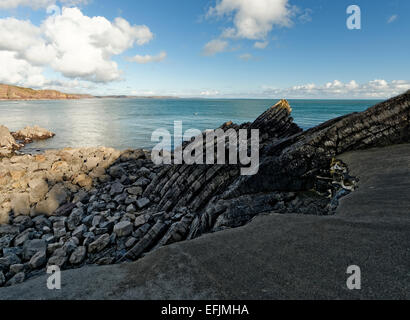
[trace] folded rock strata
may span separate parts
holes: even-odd
[[[265,112],[252,123],[240,124],[226,123],[220,129],[260,130],[260,171],[254,176],[240,176],[240,165],[154,165],[149,151],[131,150],[120,152],[107,148],[67,149],[47,152],[43,155],[3,158],[0,162],[0,225],[0,275],[4,284],[8,285],[32,277],[48,264],[57,264],[63,268],[77,267],[86,264],[108,264],[137,259],[147,252],[171,243],[197,237],[204,233],[243,225],[260,213],[269,212],[323,215],[333,214],[340,198],[355,189],[357,182],[343,162],[336,159],[339,154],[349,151],[410,141],[410,91],[361,112],[334,119],[305,132],[293,122],[290,105],[284,99]],[[192,144],[186,142],[184,149]]]

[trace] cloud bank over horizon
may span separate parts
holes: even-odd
[[[268,95],[277,96],[281,96],[291,98],[340,98],[349,97],[353,99],[379,99],[388,98],[405,92],[410,89],[410,81],[402,80],[396,80],[388,81],[381,79],[377,79],[368,82],[359,84],[354,80],[345,83],[338,80],[334,80],[323,85],[314,84],[314,83],[290,87],[285,89],[265,87],[263,93]]]

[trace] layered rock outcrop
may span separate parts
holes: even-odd
[[[0,157],[10,157],[14,155],[16,151],[24,147],[24,145],[32,142],[36,140],[43,140],[51,138],[55,136],[55,134],[45,129],[38,126],[32,127],[28,126],[23,129],[16,132],[10,132],[8,128],[0,124]]]
[[[308,131],[302,131],[293,121],[289,104],[284,100],[268,110],[252,123],[239,124],[227,123],[222,126],[223,130],[233,129],[260,130],[260,171],[254,176],[240,176],[240,165],[154,165],[149,152],[141,150],[117,151],[110,149],[67,149],[47,152],[43,155],[6,157],[0,163],[0,217],[4,224],[0,228],[0,274],[7,285],[19,282],[38,273],[47,265],[54,264],[66,269],[88,264],[107,264],[137,259],[147,252],[171,243],[197,237],[204,233],[240,226],[250,221],[255,215],[266,212],[324,215],[333,214],[340,198],[355,189],[357,180],[350,176],[348,167],[336,157],[343,152],[410,141],[410,91],[402,95],[375,106],[364,112],[352,114],[329,121]]]
[[[17,140],[21,140],[25,143],[30,143],[36,140],[45,140],[51,138],[55,136],[55,134],[47,130],[36,125],[32,127],[28,126],[16,132],[12,133],[12,136]]]

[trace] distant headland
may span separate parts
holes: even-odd
[[[170,96],[135,96],[121,95],[99,96],[95,96],[88,94],[75,94],[65,93],[55,90],[37,90],[30,88],[26,88],[12,85],[0,84],[0,101],[9,100],[64,100],[85,99],[100,98],[98,99],[107,98],[119,98],[130,99],[134,98],[149,99],[178,99],[178,97]]]
[[[70,94],[64,93],[54,90],[35,90],[30,88],[26,88],[10,85],[0,84],[0,100],[61,100],[76,99],[93,98],[93,96],[85,94]]]

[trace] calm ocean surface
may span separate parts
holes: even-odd
[[[183,131],[192,128],[202,130],[213,129],[230,120],[237,123],[252,121],[268,108],[275,104],[278,100],[228,100],[176,99],[159,100],[141,99],[91,99],[87,100],[51,101],[0,101],[0,124],[7,126],[12,132],[28,125],[38,125],[57,133],[54,138],[46,141],[36,142],[27,146],[26,151],[71,147],[104,146],[121,149],[134,148],[152,148],[157,142],[151,142],[151,133],[158,128],[164,128],[173,133],[173,121],[183,121]],[[332,118],[357,111],[362,111],[379,102],[372,100],[289,100],[293,110],[293,116],[297,124],[305,129],[310,128]]]

